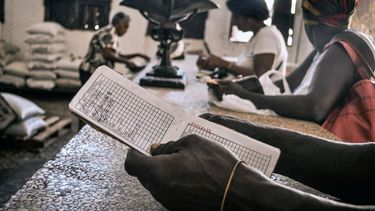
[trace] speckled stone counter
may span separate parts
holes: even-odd
[[[55,159],[48,162],[14,195],[10,199],[5,205],[4,209],[20,209],[18,208],[37,210],[56,210],[60,209],[69,210],[163,210],[162,206],[154,200],[147,190],[142,187],[136,178],[127,175],[123,167],[127,151],[127,147],[119,142],[112,139],[96,131],[89,126],[85,126],[62,150]]]
[[[123,167],[127,151],[127,147],[119,142],[94,130],[89,126],[85,126],[62,150],[55,159],[48,162],[4,205],[4,209],[58,210],[165,210],[138,181],[137,179],[128,175],[125,171]],[[271,178],[280,183],[296,189],[326,197],[328,196],[281,175],[273,174]]]
[[[94,130],[89,126],[85,126],[62,150],[55,159],[49,161],[4,205],[3,209],[61,210],[165,210],[158,202],[154,200],[148,191],[141,186],[137,179],[127,175],[123,167],[128,147],[119,142]],[[287,128],[328,138],[334,138],[334,136],[315,124],[306,122],[277,117],[270,117],[232,112],[209,106],[207,102],[207,89],[205,85],[197,82],[194,76],[195,70],[188,70],[188,85],[185,90],[173,90],[157,88],[149,88],[150,91],[194,115],[209,112],[228,115],[274,126]],[[327,196],[288,178],[280,175],[273,174],[271,178],[275,181],[293,188],[325,197]],[[183,66],[188,67],[194,67],[194,57],[184,61]]]

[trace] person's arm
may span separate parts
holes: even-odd
[[[108,47],[106,47],[101,50],[101,52],[102,54],[105,59],[115,62],[123,63],[124,64],[129,68],[131,68],[131,69],[136,67],[134,63],[132,62],[127,58],[119,56],[117,56],[113,49]]]
[[[235,94],[244,99],[247,99],[253,102],[258,109],[270,109],[282,116],[311,121],[319,123],[323,122],[327,115],[338,102],[340,100],[345,96],[352,86],[354,82],[356,72],[353,64],[348,56],[341,46],[337,45],[334,45],[322,54],[320,61],[319,59],[315,65],[316,71],[312,81],[309,92],[305,95],[288,95],[270,96],[244,91],[238,92],[238,89],[233,89],[233,84],[226,85],[219,88],[218,92],[226,94]]]
[[[150,57],[149,57],[146,55],[139,53],[135,53],[131,54],[120,54],[120,57],[127,59],[131,59],[136,57],[140,57],[144,59],[149,62],[150,61]]]
[[[276,172],[294,179],[314,188],[339,198],[346,202],[359,203],[375,204],[375,143],[361,144],[348,144],[341,142],[329,140],[296,132],[289,130],[258,125],[247,121],[223,116],[209,114],[205,114],[200,117],[233,129],[250,137],[280,149],[281,154],[275,170]]]
[[[153,156],[149,157],[141,154],[134,150],[129,150],[125,164],[126,171],[131,175],[136,176],[144,187],[149,190],[153,197],[169,210],[220,210],[220,207],[228,180],[234,166],[238,159],[232,153],[222,146],[195,135],[191,135],[174,142],[170,142],[159,146],[150,151]],[[234,173],[234,177],[224,204],[224,210],[362,210],[370,207],[362,207],[339,203],[294,190],[278,184],[272,181],[257,171],[242,164],[240,164]]]
[[[210,55],[205,61],[207,66],[212,67],[216,67],[224,69],[235,75],[240,75],[244,76],[251,75],[261,76],[264,73],[272,68],[272,65],[274,61],[275,55],[276,54],[268,53],[264,53],[262,54],[258,54],[254,56],[253,67],[254,68],[248,67],[242,67],[237,65],[233,62],[228,61],[223,59],[220,57],[214,55]]]
[[[275,55],[270,53],[263,53],[265,54],[260,54],[254,55],[253,66],[253,68],[248,67],[244,67],[238,66],[234,63],[230,64],[228,64],[226,69],[233,74],[238,75],[246,76],[249,75],[255,75],[259,77],[264,73],[271,69],[274,61]]]
[[[249,167],[241,165],[236,172],[236,176],[232,182],[231,190],[228,194],[228,198],[226,203],[225,210],[313,210],[318,210],[322,211],[327,210],[375,210],[375,207],[365,206],[357,206],[349,204],[345,204],[319,197],[290,188],[284,186],[272,181]]]
[[[306,73],[313,60],[313,59],[316,54],[316,50],[313,50],[298,67],[286,77],[286,79],[290,88],[292,91],[296,89],[298,87]],[[274,82],[275,86],[276,85],[284,91],[283,85],[283,81],[281,80],[279,80]]]

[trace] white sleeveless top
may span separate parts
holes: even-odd
[[[260,54],[267,53],[271,53],[275,55],[275,58],[271,69],[276,69],[280,71],[285,75],[286,70],[288,53],[283,36],[280,32],[276,27],[277,26],[267,26],[260,29],[256,35],[251,38],[244,51],[239,57],[236,63],[237,66],[248,68],[253,68],[253,60],[255,55]],[[280,68],[277,67],[281,64]]]
[[[320,58],[321,53],[317,52],[313,59],[313,60],[300,84],[299,85],[293,92],[293,95],[306,95],[308,92],[310,88],[311,83],[316,71],[316,66],[318,62],[317,62]]]

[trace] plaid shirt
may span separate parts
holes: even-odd
[[[90,42],[89,49],[80,66],[80,70],[86,71],[92,74],[96,69],[98,67],[102,65],[105,65],[111,68],[114,68],[114,62],[106,59],[103,56],[101,52],[103,48],[112,48],[114,52],[118,53],[118,36],[113,32],[115,31],[113,26],[109,25],[105,27],[104,27],[97,32],[95,34],[91,40]]]

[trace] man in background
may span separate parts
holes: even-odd
[[[117,62],[125,64],[131,71],[137,69],[136,65],[130,60],[135,57],[139,57],[143,58],[149,62],[149,57],[145,55],[138,53],[125,55],[119,53],[119,45],[118,38],[124,35],[127,31],[129,27],[130,21],[130,17],[122,12],[118,12],[112,19],[111,25],[106,26],[101,29],[95,33],[91,40],[89,45],[89,49],[80,66],[80,79],[83,86],[97,68],[102,65],[105,65],[113,69],[114,67],[114,63]]]

